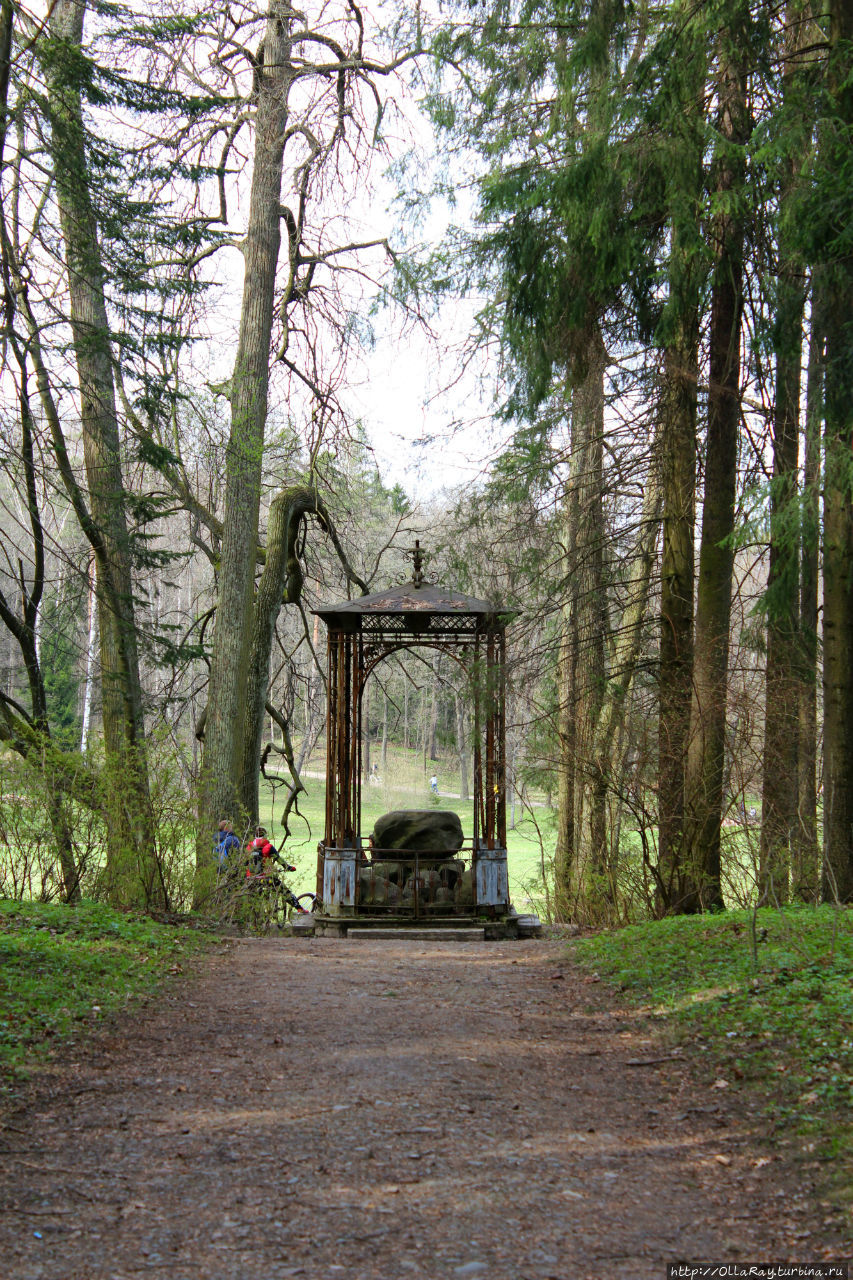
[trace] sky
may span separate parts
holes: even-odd
[[[385,483],[400,483],[415,499],[428,499],[440,491],[473,482],[483,473],[494,447],[490,389],[473,373],[463,373],[459,346],[465,338],[474,304],[457,304],[451,316],[442,316],[443,343],[438,346],[417,330],[402,334],[392,322],[378,332],[376,345],[365,361],[363,376],[355,379],[346,396],[353,413],[363,421]],[[488,363],[481,361],[481,373],[488,379]]]
[[[443,490],[470,483],[482,476],[492,457],[500,434],[494,416],[495,373],[487,356],[468,357],[469,339],[482,298],[448,299],[429,320],[432,336],[416,324],[401,325],[400,317],[382,308],[372,316],[375,347],[352,366],[346,401],[354,416],[362,419],[385,482],[402,484],[412,497],[426,499]],[[452,206],[445,199],[434,198],[417,228],[406,225],[399,216],[397,200],[399,178],[386,173],[379,176],[372,194],[355,205],[377,235],[387,235],[394,247],[424,253],[439,246],[451,227],[468,227],[474,220],[474,201],[470,191],[460,187]],[[437,145],[431,126],[411,98],[401,104],[418,152],[418,170],[421,182],[428,183]]]

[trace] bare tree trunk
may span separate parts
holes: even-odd
[[[607,891],[604,878],[608,861],[605,796],[594,766],[595,735],[604,700],[607,624],[603,564],[604,537],[603,498],[604,381],[607,355],[597,328],[588,346],[586,375],[573,396],[572,425],[577,434],[578,467],[577,471],[579,540],[576,557],[576,635],[577,655],[575,673],[576,760],[581,764],[575,770],[575,857],[584,888],[588,914],[599,917]]]
[[[107,770],[111,775],[106,816],[109,836],[108,884],[111,901],[121,905],[166,905],[165,892],[156,857],[153,818],[150,806],[131,572],[131,554],[125,517],[124,492],[109,329],[97,225],[89,188],[84,126],[78,80],[86,0],[55,0],[48,23],[55,50],[46,69],[51,123],[51,148],[69,284],[71,329],[80,388],[82,430],[91,515],[103,541],[103,555],[98,558],[98,597],[103,724]]]
[[[250,643],[244,712],[241,725],[243,742],[241,756],[243,763],[240,782],[240,807],[250,823],[257,823],[259,796],[258,792],[265,710],[268,705],[270,662],[275,626],[282,604],[296,605],[300,603],[304,577],[298,554],[301,526],[307,515],[312,514],[329,535],[348,576],[365,591],[367,586],[353,572],[346,559],[324,504],[313,489],[297,486],[279,492],[270,505],[265,562],[251,615]],[[281,724],[286,757],[291,764],[289,726]],[[369,771],[369,746],[366,766]],[[364,697],[369,697],[369,683]]]
[[[382,728],[381,751],[381,766],[383,778],[387,777],[388,724],[388,702],[387,691],[383,688],[383,705]]]
[[[250,825],[258,822],[259,776],[265,711],[269,689],[269,669],[275,625],[283,600],[298,601],[301,592],[302,573],[297,554],[297,541],[300,527],[306,513],[317,509],[316,497],[311,490],[297,488],[282,491],[272,500],[268,522],[266,558],[251,616],[250,643],[244,713],[242,719],[242,753],[243,765],[240,790],[241,810]]]
[[[699,888],[698,902],[684,902],[685,909],[722,907],[721,835],[730,616],[734,553],[731,538],[733,532],[740,408],[740,358],[743,287],[744,228],[739,204],[745,169],[740,149],[748,135],[746,75],[736,37],[731,28],[721,32],[718,75],[719,129],[723,142],[714,161],[712,182],[720,212],[713,218],[712,231],[715,260],[712,280],[707,445],[695,636],[694,691],[686,781],[688,846]]]
[[[80,752],[86,754],[90,729],[94,679],[95,648],[97,639],[97,608],[95,582],[96,567],[91,560],[87,570],[87,638],[85,671],[83,691],[82,724],[81,731]]]
[[[513,750],[508,763],[508,783],[510,799],[510,816],[509,829],[513,831],[516,829],[516,807],[518,795],[517,785],[516,762],[515,750]]]
[[[370,728],[372,692],[373,686],[369,680],[364,688],[363,697],[363,774],[365,781],[369,778],[371,770]]]
[[[622,736],[629,693],[638,662],[643,651],[643,630],[648,608],[656,549],[661,520],[662,490],[657,457],[652,459],[645,489],[636,552],[624,575],[628,592],[626,605],[617,629],[617,637],[613,646],[607,692],[596,726],[593,755],[597,772],[606,780],[621,773],[621,765],[613,758],[618,752],[617,742]]]
[[[694,616],[697,399],[699,355],[699,286],[702,266],[697,244],[699,194],[689,213],[696,219],[686,226],[673,217],[670,274],[671,336],[664,353],[664,380],[659,431],[659,461],[662,491],[661,610],[659,684],[658,864],[660,908],[677,912],[696,898],[696,888],[684,847],[685,773],[693,687],[693,622]],[[701,144],[690,166],[694,190],[701,193]]]
[[[226,489],[218,599],[213,647],[200,796],[199,871],[210,865],[210,841],[217,819],[227,815],[242,823],[247,818],[239,788],[244,762],[243,710],[246,705],[254,579],[257,551],[263,450],[267,408],[270,352],[276,274],[281,238],[281,190],[288,93],[292,79],[290,31],[294,13],[287,0],[270,0],[258,68],[254,155],[247,235],[243,243],[244,279],[238,347],[230,388],[231,426],[226,458]]]
[[[422,757],[423,776],[427,777],[427,768],[429,733],[429,725],[423,687],[418,690],[418,714],[417,737],[417,746],[419,753]]]
[[[820,520],[820,441],[823,416],[823,351],[824,339],[819,278],[813,277],[804,442],[803,516],[801,532],[799,714],[798,737],[798,820],[795,827],[792,866],[792,893],[795,898],[808,902],[817,901],[820,883],[817,817],[817,653]]]
[[[775,902],[787,902],[790,876],[790,852],[797,815],[798,782],[797,753],[799,730],[799,682],[797,669],[799,569],[798,540],[792,531],[797,525],[793,510],[797,502],[798,426],[800,387],[800,339],[804,302],[802,290],[797,284],[779,286],[789,295],[780,301],[779,327],[785,327],[777,354],[777,379],[774,421],[774,467],[771,494],[771,532],[768,587],[767,656],[765,686],[765,719],[759,883]]]
[[[468,756],[466,736],[465,713],[464,699],[457,692],[455,700],[457,747],[459,761],[460,779],[460,801],[467,802],[470,798],[468,772]]]
[[[296,765],[297,773],[301,774],[302,769],[313,751],[323,725],[323,699],[323,678],[313,655],[317,655],[320,636],[319,627],[319,617],[314,616],[312,643],[313,649],[311,672],[308,683],[308,690],[306,698],[305,732]]]
[[[15,741],[15,748],[40,771],[54,845],[61,869],[61,891],[64,902],[80,901],[79,877],[70,832],[67,786],[59,770],[54,773],[53,760],[56,753],[52,743],[45,685],[38,642],[38,621],[45,580],[45,540],[37,492],[34,450],[34,427],[27,385],[27,362],[20,344],[12,336],[11,345],[18,360],[20,375],[18,387],[22,440],[22,456],[28,513],[32,537],[32,580],[28,583],[21,563],[20,581],[21,613],[17,616],[0,590],[0,619],[17,641],[26,671],[32,713],[28,723],[38,750],[30,750],[23,741]],[[8,721],[9,714],[5,703],[0,703],[0,714]]]
[[[438,711],[438,660],[432,663],[433,677],[431,691],[428,739],[428,751],[429,759],[433,762],[437,760],[437,733]]]
[[[825,373],[825,457],[823,574],[824,806],[824,852],[822,894],[826,900],[853,901],[853,655],[853,449],[853,261],[848,250],[834,244],[834,258],[821,268],[826,338]],[[821,139],[821,164],[825,173],[840,173],[849,161],[849,140],[853,126],[853,86],[850,75],[849,53],[853,36],[853,7],[848,0],[831,0],[830,9],[830,45],[828,63],[828,86],[833,99],[833,120]]]
[[[557,781],[557,824],[554,871],[554,917],[557,922],[571,919],[576,899],[575,868],[575,777],[576,765],[574,712],[576,649],[572,605],[567,603],[563,610],[558,668],[558,736]],[[575,494],[573,490],[569,494],[567,529],[567,546],[573,547]]]
[[[788,158],[780,196],[776,314],[773,334],[775,355],[774,460],[771,493],[769,571],[767,594],[767,653],[765,691],[765,718],[759,884],[772,900],[783,902],[788,899],[792,845],[797,821],[800,670],[799,665],[799,579],[798,458],[803,318],[805,307],[804,267],[792,250],[790,202],[795,192],[802,163],[802,156],[793,152]],[[783,81],[785,102],[790,106],[790,81],[797,68],[796,55],[803,26],[789,4]]]
[[[573,393],[571,458],[567,512],[567,531],[569,599],[564,610],[560,655],[558,721],[559,752],[557,844],[555,858],[555,908],[558,918],[566,918],[581,903],[588,918],[600,914],[600,893],[607,856],[604,794],[594,780],[593,757],[595,732],[602,706],[605,669],[606,611],[603,577],[603,527],[602,482],[606,353],[597,327],[588,342],[585,377]]]

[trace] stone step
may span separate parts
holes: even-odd
[[[309,913],[307,914],[295,914],[291,917],[290,922],[293,934],[313,933],[315,926],[315,919],[313,914]]]
[[[481,942],[485,940],[485,931],[483,927],[454,928],[449,927],[439,928],[386,928],[376,927],[370,928],[348,927],[345,936],[350,939],[362,939],[400,941],[465,942]]]

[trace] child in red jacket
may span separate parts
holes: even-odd
[[[297,899],[290,889],[271,873],[271,864],[274,860],[286,872],[296,872],[296,867],[284,861],[269,840],[265,828],[258,826],[255,831],[255,837],[246,847],[246,852],[250,855],[246,871],[246,877],[259,876],[269,877],[269,883],[281,891],[286,902],[301,914],[306,914],[306,909],[300,906]]]
[[[295,866],[286,863],[279,855],[277,850],[268,839],[265,828],[260,826],[255,829],[255,837],[246,847],[246,852],[251,855],[246,872],[247,876],[254,874],[269,874],[271,869],[270,862],[275,861],[286,871],[292,872],[296,870]]]

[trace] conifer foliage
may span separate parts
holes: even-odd
[[[714,909],[736,894],[746,847],[764,901],[814,896],[822,869],[823,895],[849,901],[853,825],[849,820],[850,671],[849,548],[850,489],[849,254],[843,244],[851,219],[848,6],[797,1],[774,7],[737,0],[653,5],[574,0],[567,3],[458,5],[434,36],[435,72],[431,109],[457,173],[474,156],[478,226],[460,234],[424,276],[481,292],[478,340],[501,352],[505,417],[521,424],[491,483],[513,503],[525,487],[558,502],[549,525],[557,542],[544,609],[555,615],[553,742],[559,782],[556,895],[565,913],[619,919],[632,870],[619,827],[626,804],[634,806],[649,892],[661,913]],[[816,542],[821,514],[824,606],[824,843],[819,851],[814,701]],[[634,625],[624,566],[651,544],[650,577],[634,583],[633,602],[642,604],[650,662],[640,663],[619,638]],[[749,743],[737,741],[744,661],[751,649],[765,670],[766,695]],[[630,720],[640,706],[655,715],[656,741],[637,733]],[[597,753],[597,729],[617,714],[623,729]],[[749,784],[736,785],[744,747],[758,756]],[[758,808],[761,793],[761,844],[753,847],[747,813]],[[806,338],[812,353],[806,407],[802,394]],[[815,509],[820,465],[828,482],[823,511]],[[759,551],[758,581],[746,569],[746,546]]]

